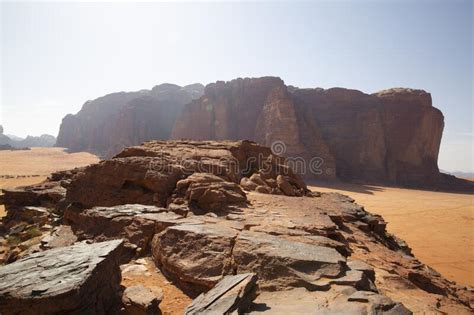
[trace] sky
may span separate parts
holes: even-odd
[[[158,84],[166,82],[182,85],[199,82],[205,84],[219,80],[229,80],[239,77],[279,76],[288,84],[303,87],[348,87],[370,93],[393,87],[408,87],[426,90],[431,93],[434,105],[445,114],[445,126],[438,164],[442,170],[474,172],[473,101],[473,2],[469,0],[423,1],[353,1],[265,2],[162,2],[158,3],[96,2],[1,2],[1,51],[0,124],[4,125],[5,133],[19,136],[49,134],[57,135],[62,117],[69,113],[76,113],[86,101],[112,92],[149,89]]]

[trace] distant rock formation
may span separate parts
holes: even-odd
[[[56,138],[52,135],[44,134],[40,136],[32,136],[28,135],[25,139],[12,135],[7,135],[3,134],[3,126],[0,125],[0,145],[5,147],[10,146],[14,149],[22,149],[30,147],[50,147],[54,146],[56,142]]]
[[[72,151],[88,151],[106,157],[110,157],[121,151],[124,147],[137,144],[147,140],[158,139],[168,139],[175,121],[185,104],[203,95],[204,86],[200,84],[189,85],[182,87],[172,84],[161,84],[150,90],[143,90],[136,92],[122,92],[110,94],[85,103],[80,111],[75,115],[69,114],[63,118],[58,136],[56,146],[68,148]]]
[[[346,180],[358,180],[408,185],[417,184],[435,184],[438,178],[437,158],[444,124],[442,112],[432,106],[430,93],[420,90],[396,88],[369,95],[359,91],[340,88],[324,89],[300,89],[286,86],[281,79],[272,77],[238,79],[228,82],[218,82],[207,86],[202,97],[187,105],[174,127],[171,139],[251,139],[268,146],[274,146],[279,142],[284,143],[285,154],[291,157],[302,157],[306,162],[305,174],[318,178],[338,178]],[[315,158],[321,158],[321,166],[315,169],[316,162]]]
[[[278,77],[236,79],[228,82],[219,81],[209,84],[204,88],[199,84],[184,87],[168,84],[159,85],[151,90],[127,93],[115,93],[87,102],[76,115],[68,115],[63,120],[56,145],[66,147],[74,151],[89,151],[109,158],[126,146],[139,144],[151,139],[232,140],[252,140],[269,147],[276,153],[290,158],[290,163],[297,173],[316,179],[335,179],[414,186],[439,186],[445,179],[439,172],[437,162],[444,121],[442,113],[432,105],[431,95],[425,91],[405,88],[395,88],[368,95],[360,91],[341,88],[323,89],[319,88],[303,89],[287,85]]]

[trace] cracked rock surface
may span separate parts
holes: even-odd
[[[87,313],[94,314],[114,312],[120,305],[119,285],[120,281],[119,257],[122,241],[118,240],[91,244],[79,243],[71,246],[48,250],[30,255],[11,264],[0,267],[0,313],[5,314],[57,314],[61,313],[76,314]]]

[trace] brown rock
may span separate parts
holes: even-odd
[[[74,232],[82,239],[106,240],[120,238],[124,239],[126,247],[137,248],[139,254],[149,251],[151,241],[154,235],[167,227],[178,223],[182,216],[169,212],[165,209],[152,206],[133,204],[110,207],[94,207],[90,209],[84,209],[72,206],[67,209],[64,216],[65,223],[69,224]]]
[[[241,313],[247,309],[255,298],[257,294],[257,276],[254,274],[248,273],[250,274],[240,274],[232,276],[225,276],[219,283],[206,293],[204,293],[197,297],[186,309],[184,314],[188,315],[195,314],[229,314],[235,312]]]
[[[11,264],[0,267],[0,312],[7,315],[12,314],[59,314],[64,313],[91,314],[117,313],[120,309],[120,277],[119,260],[122,240],[113,241],[91,244],[79,243],[72,246],[59,248],[33,254]]]
[[[238,231],[228,227],[214,224],[186,224],[170,227],[153,238],[152,247],[152,252],[155,262],[167,272],[173,275],[182,281],[194,284],[202,288],[211,288],[225,275],[231,273],[231,255],[233,244]]]
[[[243,177],[240,182],[240,184],[244,190],[250,191],[254,191],[257,187],[258,185],[252,181],[248,178],[247,177]]]
[[[111,157],[127,146],[139,144],[145,140],[154,139],[168,139],[175,120],[184,105],[203,94],[203,86],[199,84],[190,85],[183,87],[171,84],[163,84],[154,87],[153,89],[127,93],[123,92],[110,94],[85,103],[80,111],[74,115],[69,114],[63,118],[57,140],[56,145],[62,147],[66,147],[73,151],[88,151],[102,156]]]
[[[197,211],[200,212],[216,211],[223,210],[234,204],[245,204],[246,200],[246,196],[240,187],[240,186],[232,182],[226,181],[220,177],[211,174],[203,173],[195,173],[185,179],[178,181],[176,185],[176,192],[178,199],[181,193],[191,206],[196,205],[198,209]]]
[[[164,295],[157,296],[149,289],[141,285],[134,285],[136,286],[127,287],[123,293],[122,300],[125,308],[126,314],[131,315],[157,315],[161,314],[159,309],[159,305]]]

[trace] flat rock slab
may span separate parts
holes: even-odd
[[[300,242],[290,241],[279,237],[273,236],[263,233],[243,231],[237,237],[233,251],[233,257],[234,263],[238,272],[254,272],[258,274],[259,278],[259,286],[273,290],[288,287],[296,287],[301,286],[311,289],[316,289],[313,283],[323,277],[337,277],[344,273],[345,258],[334,249]]]
[[[302,288],[298,288],[286,291],[268,292],[263,292],[258,296],[250,307],[248,313],[253,314],[265,313],[268,314],[315,314],[348,315],[382,314],[391,315],[408,315],[413,314],[403,304],[392,301],[390,298],[373,292],[362,291],[358,291],[352,287],[344,286],[336,286],[327,291],[310,292]]]
[[[65,211],[64,217],[66,223],[70,225],[76,234],[83,238],[92,238],[99,241],[121,238],[125,240],[125,244],[128,246],[132,245],[137,247],[139,252],[146,252],[149,248],[149,244],[153,236],[167,227],[176,224],[183,217],[160,207],[135,204],[128,204],[110,207],[94,207],[90,209],[85,209],[70,207]]]
[[[256,296],[257,286],[257,274],[249,273],[231,276],[226,276],[214,287],[206,293],[204,293],[199,296],[189,305],[185,311],[185,315],[204,314],[229,314],[235,311],[241,312],[247,309]]]
[[[120,284],[120,275],[119,262],[122,240],[111,241],[91,244],[79,243],[71,246],[58,248],[32,254],[11,264],[0,267],[0,313],[4,315],[15,314],[100,314],[113,312],[120,304],[119,288]]]

